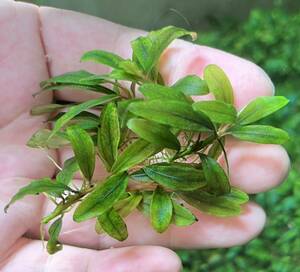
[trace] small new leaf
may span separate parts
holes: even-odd
[[[124,218],[128,216],[131,212],[135,210],[141,201],[143,197],[142,194],[138,193],[131,193],[127,198],[119,200],[114,206],[114,209],[118,212],[120,216]]]
[[[259,125],[250,125],[246,126],[235,126],[229,129],[229,133],[236,138],[240,139],[240,140],[259,143],[266,144],[282,144],[289,140],[289,136],[288,133],[283,130],[271,126]]]
[[[77,126],[67,127],[67,134],[71,143],[74,153],[80,169],[85,178],[90,181],[92,178],[94,172],[95,166],[95,152],[94,143],[90,135],[84,130]]]
[[[109,171],[116,160],[117,159],[119,142],[120,140],[120,128],[119,123],[118,112],[116,106],[114,102],[109,102],[104,109],[101,114],[100,127],[98,131],[98,150],[102,159],[104,162],[108,171]]]
[[[237,123],[241,125],[246,125],[252,123],[261,119],[277,111],[282,108],[288,104],[289,100],[282,96],[268,96],[264,97],[259,97],[250,102],[246,107],[244,107],[238,115]]]
[[[73,219],[77,222],[81,222],[91,218],[96,217],[102,214],[107,211],[115,204],[125,191],[127,187],[128,181],[128,177],[126,173],[118,173],[120,174],[113,175],[109,177],[102,183],[98,184],[95,188],[79,205],[76,209],[73,215]]]
[[[206,67],[204,71],[204,79],[206,82],[208,86],[209,90],[215,97],[217,99],[229,104],[233,104],[234,100],[233,91],[231,84],[228,78],[222,69],[216,65],[212,64],[207,66]]]
[[[223,169],[218,163],[218,162],[211,158],[205,155],[201,155],[201,159],[202,163],[203,171],[207,185],[206,190],[212,194],[221,195],[229,193],[231,188],[228,177]]]
[[[168,193],[167,193],[161,189],[162,188],[157,187],[153,194],[152,200],[150,205],[150,209],[151,223],[154,229],[159,233],[161,233],[165,231],[168,227],[171,222],[172,219],[173,209],[172,201]]]
[[[185,207],[174,200],[172,200],[173,208],[173,210],[172,223],[178,226],[187,226],[191,225],[197,221],[197,219],[192,213],[189,209],[185,208]]]
[[[164,148],[168,148],[177,150],[180,149],[180,144],[177,138],[174,134],[172,134],[168,127],[164,125],[158,124],[154,122],[147,120],[135,118],[133,118],[128,121],[127,125],[129,129],[130,129],[140,137],[145,140],[151,143],[155,144]]]
[[[123,241],[127,239],[128,235],[127,227],[124,221],[120,215],[114,209],[110,209],[110,210],[102,214],[97,217],[97,222],[100,226],[103,231],[104,231],[110,236],[119,241]]]
[[[59,235],[62,227],[62,217],[60,217],[51,225],[48,231],[49,235],[49,239],[47,243],[47,250],[49,254],[53,254],[61,250],[62,250],[62,245],[58,240]]]
[[[62,171],[59,172],[56,177],[57,182],[64,183],[62,184],[69,185],[75,173],[79,170],[79,166],[75,157],[73,157],[68,159],[64,162],[64,163]]]

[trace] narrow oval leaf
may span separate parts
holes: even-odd
[[[211,145],[208,152],[208,156],[216,160],[219,158],[223,151],[223,147],[225,146],[225,137],[223,137],[218,140],[220,141],[216,140],[211,144]],[[220,143],[221,141],[221,145]]]
[[[96,75],[83,70],[79,70],[81,71],[70,72],[57,76],[51,78],[40,83],[42,90],[34,94],[35,95],[39,94],[45,91],[59,90],[63,89],[67,87],[73,89],[86,90],[98,92],[103,93],[112,94],[113,90],[106,88],[106,87],[99,85],[106,82],[103,78],[95,80],[94,77]]]
[[[134,166],[142,162],[147,159],[151,156],[158,152],[161,148],[144,140],[140,139],[130,145],[121,153],[116,161],[112,167],[111,171],[114,173],[121,172],[125,171]]]
[[[189,191],[197,189],[205,186],[206,184],[202,171],[194,168],[188,164],[174,163],[158,163],[160,164],[155,164],[143,167],[144,172],[154,181],[163,186],[169,189],[180,191]]]
[[[159,233],[161,233],[165,231],[168,227],[171,222],[173,212],[173,208],[172,201],[168,193],[165,192],[160,188],[159,187],[154,191],[150,206],[150,209],[151,223],[154,229]]]
[[[72,147],[73,150],[80,169],[85,178],[86,178],[90,181],[92,178],[94,172],[95,166],[95,152],[94,143],[90,135],[84,130],[77,126],[70,126],[72,127],[68,127],[66,131],[69,139],[71,143]]]
[[[159,30],[150,32],[146,37],[140,37],[135,40],[131,42],[134,57],[132,58],[138,60],[138,62],[148,75],[152,69],[156,66],[162,53],[169,45],[172,41],[176,39],[184,36],[189,35],[193,38],[195,37],[195,33],[187,31],[183,29],[172,26],[168,26]]]
[[[213,194],[220,195],[226,194],[230,192],[231,188],[228,177],[222,167],[214,159],[204,155],[201,155],[201,159],[203,170],[204,175],[207,182],[207,191]]]
[[[149,142],[165,148],[175,149],[176,150],[180,149],[180,144],[177,138],[174,134],[172,134],[168,127],[148,120],[141,119],[135,118],[133,118],[128,121],[127,125],[129,129],[130,129],[135,133],[141,138]]]
[[[144,75],[143,74],[141,70],[139,68],[136,63],[130,60],[125,60],[119,63],[119,69],[121,69],[125,71],[127,73],[133,75],[142,79]]]
[[[62,245],[58,240],[59,235],[62,228],[62,216],[55,221],[53,222],[48,231],[49,235],[49,239],[47,243],[47,250],[49,254],[53,254],[61,250],[62,250]]]
[[[179,196],[185,201],[192,206],[198,209],[202,212],[206,213],[210,215],[221,217],[236,216],[240,214],[242,210],[239,201],[234,201],[236,200],[223,196],[215,196],[203,191],[199,191],[179,193]]]
[[[266,96],[264,97],[259,97],[253,100],[245,107],[244,107],[238,115],[237,123],[244,125],[252,123],[261,119],[277,111],[282,108],[288,104],[289,100],[282,96]]]
[[[62,109],[69,106],[68,104],[64,105],[60,104],[45,104],[47,105],[42,105],[36,106],[31,109],[31,115],[35,116],[38,115],[42,115],[47,113],[51,113],[60,109]]]
[[[197,112],[193,111],[192,106],[185,102],[161,100],[152,100],[146,101],[133,103],[129,106],[129,110],[136,115],[155,122],[166,125],[181,129],[195,131],[211,131],[214,129],[213,125],[207,116],[202,113]]]
[[[47,129],[41,129],[34,133],[30,138],[27,143],[27,146],[34,148],[43,148],[54,149],[62,147],[69,144],[69,140],[67,139],[65,135],[59,132],[57,134],[50,138],[51,132],[52,134],[51,130]]]
[[[204,79],[206,82],[208,86],[210,92],[214,95],[216,99],[233,105],[234,101],[233,90],[230,82],[228,78],[222,69],[216,65],[212,64],[207,66],[206,66],[204,70]]]
[[[64,163],[62,171],[59,172],[56,177],[56,180],[61,183],[68,185],[71,181],[76,172],[79,170],[79,166],[75,158],[76,157],[71,157],[71,158],[66,160]]]
[[[178,226],[187,226],[191,225],[197,221],[198,221],[197,219],[190,210],[181,205],[174,200],[172,200],[173,208],[173,210],[172,223]]]
[[[197,95],[204,95],[209,93],[209,90],[206,82],[199,77],[195,75],[189,75],[185,77],[178,80],[172,87],[178,90],[186,95],[190,96]]]
[[[49,178],[42,178],[44,179],[39,179],[31,181],[27,186],[21,188],[11,199],[9,203],[5,206],[4,210],[6,213],[8,209],[10,205],[11,205],[17,201],[28,195],[33,195],[41,193],[52,193],[61,194],[66,191],[70,191],[70,188],[64,184],[58,182],[54,182]]]
[[[140,86],[139,91],[148,99],[161,99],[172,100],[176,100],[181,102],[188,101],[187,97],[180,91],[174,88],[169,87],[151,83],[147,83]]]
[[[51,134],[50,134],[49,138],[53,137],[63,126],[73,118],[80,113],[89,109],[93,107],[105,104],[110,102],[118,98],[118,96],[114,95],[108,95],[95,99],[89,100],[85,102],[75,106],[69,108],[68,112],[67,112],[60,118],[56,121],[53,129]]]
[[[237,117],[237,112],[235,108],[230,104],[225,103],[221,101],[215,100],[211,101],[203,101],[197,102],[193,104],[193,109],[198,112],[202,112],[208,116],[213,122],[225,124],[229,124],[234,123]]]
[[[119,200],[114,206],[114,208],[118,213],[121,217],[125,218],[126,217],[137,208],[143,197],[142,198],[142,194],[138,193],[132,193],[130,196],[124,199]]]
[[[110,236],[115,239],[119,241],[123,241],[127,239],[128,235],[127,227],[124,221],[120,215],[113,209],[110,209],[110,210],[102,214],[97,217],[97,222],[100,225],[102,230],[104,231]]]
[[[233,136],[241,140],[265,144],[282,144],[289,140],[289,136],[288,133],[283,130],[271,126],[257,125],[250,125],[246,126],[235,126],[231,128],[228,132]]]
[[[91,51],[85,52],[81,58],[82,63],[83,62],[90,61],[103,64],[114,68],[118,68],[120,62],[124,61],[124,59],[117,55],[113,53],[101,50],[93,50]]]
[[[141,182],[152,183],[153,181],[153,179],[152,181],[146,173],[145,173],[143,169],[139,169],[139,170],[134,172],[130,174],[130,178],[131,178],[135,181]]]
[[[108,177],[106,181],[97,185],[93,191],[85,198],[83,200],[76,209],[73,215],[73,219],[77,222],[81,222],[91,218],[96,217],[102,214],[111,208],[122,195],[125,191],[127,187],[128,181],[128,177],[126,173],[119,173],[119,174]]]
[[[244,204],[248,202],[249,201],[249,197],[246,193],[235,187],[232,187],[230,193],[223,196],[226,198],[234,202],[235,203],[240,204]]]
[[[120,128],[119,123],[118,112],[116,106],[114,102],[109,102],[104,109],[101,114],[100,127],[98,131],[98,149],[101,157],[106,166],[107,170],[110,171],[111,167],[114,163],[117,158],[118,153],[118,149],[120,138]]]

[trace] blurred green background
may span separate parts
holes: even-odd
[[[201,32],[197,42],[222,49],[252,60],[266,70],[274,82],[278,94],[287,96],[291,101],[289,106],[267,121],[288,131],[291,136],[291,140],[286,146],[293,162],[290,174],[285,183],[276,189],[253,197],[266,210],[268,217],[266,228],[260,236],[246,245],[225,249],[203,250],[182,250],[178,252],[183,262],[185,272],[235,272],[239,271],[252,272],[300,272],[300,148],[297,137],[300,133],[300,1],[244,0],[212,0],[208,1],[194,0],[185,1],[181,0],[89,0],[85,1],[77,0],[42,0],[28,2],[81,11],[130,26],[149,30],[170,24],[184,27]]]

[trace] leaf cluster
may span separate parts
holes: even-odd
[[[153,228],[160,233],[166,231],[170,225],[185,226],[192,224],[198,220],[190,209],[192,207],[208,214],[222,217],[239,215],[242,211],[242,205],[248,201],[247,194],[230,185],[228,164],[225,146],[227,136],[258,143],[281,144],[288,140],[288,134],[280,129],[264,125],[254,125],[255,122],[271,114],[285,106],[289,102],[283,97],[260,97],[252,101],[238,113],[234,106],[234,92],[229,79],[221,68],[212,64],[205,67],[203,79],[193,74],[180,79],[173,86],[166,86],[158,70],[158,64],[160,56],[173,40],[187,35],[193,38],[194,34],[183,29],[170,26],[138,38],[131,43],[133,53],[131,59],[124,59],[112,53],[100,50],[89,51],[82,56],[81,61],[90,61],[111,67],[111,72],[104,75],[97,75],[84,71],[76,71],[51,78],[41,83],[41,92],[72,87],[84,92],[91,91],[103,94],[98,98],[75,104],[53,104],[35,107],[32,111],[34,115],[49,113],[48,121],[52,126],[52,130],[44,129],[36,132],[28,142],[29,146],[38,148],[55,149],[68,145],[73,149],[74,156],[65,162],[54,180],[47,178],[34,181],[17,193],[6,207],[29,194],[43,193],[55,203],[56,207],[49,215],[42,219],[42,224],[53,222],[49,229],[48,252],[52,254],[63,248],[58,240],[64,214],[76,205],[73,215],[74,222],[96,219],[95,229],[98,234],[106,233],[115,239],[122,241],[126,239],[128,235],[125,219],[129,214],[137,209],[149,217]],[[93,179],[97,157],[102,161],[107,171],[107,177],[100,181]],[[191,96],[201,96],[209,93],[213,94],[215,100],[194,102]],[[82,176],[82,185],[78,188],[71,179],[78,170]],[[223,156],[227,166],[225,171],[219,162]]]

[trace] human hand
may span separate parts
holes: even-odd
[[[0,144],[0,211],[18,188],[28,183],[31,179],[55,175],[55,168],[44,152],[26,147],[26,142],[34,132],[43,125],[44,117],[31,117],[29,111],[34,104],[47,104],[54,98],[48,93],[33,99],[31,94],[37,91],[39,82],[51,76],[84,68],[96,73],[106,73],[106,68],[99,65],[83,64],[79,63],[80,56],[85,51],[99,48],[117,53],[126,58],[130,56],[129,41],[143,32],[123,27],[97,18],[72,12],[34,6],[6,0],[2,0],[0,6],[0,81],[2,88],[0,96]],[[123,271],[180,271],[180,261],[172,251],[159,246],[174,248],[193,248],[226,247],[244,243],[259,233],[265,223],[265,215],[261,208],[252,203],[246,204],[242,216],[231,218],[217,218],[194,211],[200,221],[191,226],[182,228],[172,226],[163,234],[157,234],[141,214],[134,214],[128,217],[129,239],[122,243],[118,242],[106,236],[95,234],[92,220],[79,224],[73,222],[71,217],[66,215],[60,240],[65,245],[64,250],[50,257],[42,248],[41,241],[34,241],[39,238],[39,224],[41,217],[48,213],[52,205],[41,197],[27,197],[12,206],[7,214],[0,212],[0,270],[12,272],[17,271],[38,271],[42,269],[46,271]],[[247,61],[217,50],[180,41],[176,41],[165,53],[161,61],[161,73],[169,84],[188,74],[201,74],[204,67],[211,62],[223,68],[231,80],[234,89],[237,108],[241,108],[256,96],[273,95],[273,85],[263,71],[253,64]],[[230,140],[227,148],[231,171],[231,182],[251,194],[267,190],[280,183],[287,173],[289,166],[289,159],[282,147],[274,145],[260,145]],[[71,101],[82,101],[92,97],[80,93],[64,91],[55,94],[55,98]],[[70,156],[70,150],[50,153],[52,157],[61,163]],[[99,179],[106,174],[99,164],[94,179]],[[113,249],[109,247],[121,247]]]

